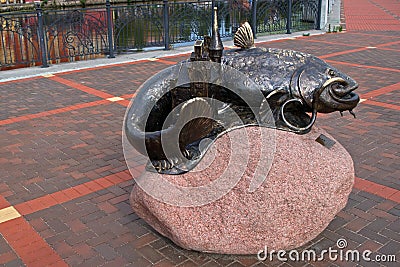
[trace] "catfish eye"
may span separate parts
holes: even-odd
[[[328,69],[328,75],[332,77],[335,77],[336,75],[335,71],[330,69],[329,71]]]

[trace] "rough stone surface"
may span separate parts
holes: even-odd
[[[354,169],[350,154],[337,142],[330,150],[314,140],[321,134],[333,138],[323,130],[316,127],[307,135],[297,135],[293,133],[257,127],[248,127],[232,131],[246,134],[250,141],[247,150],[243,142],[236,143],[226,135],[221,136],[212,146],[203,159],[202,163],[191,172],[179,176],[163,175],[163,178],[174,184],[185,186],[203,186],[218,180],[222,173],[228,171],[224,168],[229,165],[229,171],[241,175],[240,179],[230,191],[215,201],[201,206],[183,207],[166,204],[152,197],[136,184],[131,192],[131,204],[135,212],[159,232],[183,248],[208,252],[232,254],[255,254],[266,246],[268,250],[291,249],[298,247],[313,239],[324,230],[337,213],[345,206],[354,181]],[[267,174],[265,181],[253,192],[248,191],[257,165]],[[250,154],[247,164],[231,161],[239,159],[231,156],[237,151]],[[269,136],[268,143],[260,137],[260,132]],[[268,170],[267,158],[271,159],[273,155],[272,167]],[[146,179],[152,175],[145,171],[140,179]],[[175,197],[169,192],[164,192],[170,199]],[[208,167],[201,166],[204,162]],[[246,159],[245,155],[239,158]],[[262,153],[261,148],[266,149]],[[261,155],[267,153],[266,157]]]

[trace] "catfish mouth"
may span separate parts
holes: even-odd
[[[347,81],[340,77],[333,77],[325,82],[322,87],[323,89],[327,89],[330,97],[339,104],[343,104],[343,107],[339,107],[339,109],[346,110],[350,110],[358,104],[359,100],[359,96],[354,92],[358,87],[357,82],[350,86],[350,85]]]

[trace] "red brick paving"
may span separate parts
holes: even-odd
[[[346,29],[353,31],[397,31],[400,26],[399,14],[400,4],[397,0],[371,0],[367,1],[363,0],[348,0],[344,2],[344,7],[346,19]]]
[[[356,177],[354,187],[356,189],[362,190],[362,191],[370,193],[395,202],[400,203],[398,196],[399,190],[397,190],[393,188],[382,185],[366,180]]]
[[[380,70],[384,71],[400,73],[400,71],[399,69],[389,68],[377,66],[369,65],[365,65],[356,63],[339,61],[333,60],[329,60],[329,59],[325,61],[332,64],[341,65],[351,66],[353,67],[364,68],[376,70]]]
[[[0,231],[2,236],[8,243],[26,266],[68,266],[53,249],[49,245],[32,227],[24,218],[18,218],[1,224],[0,225]]]
[[[383,87],[379,89],[362,95],[361,97],[365,99],[368,99],[376,97],[380,95],[383,95],[391,92],[394,91],[398,90],[400,87],[400,81],[399,83],[393,84],[389,86]]]
[[[75,72],[63,73],[59,75],[62,78],[73,82],[76,84],[82,84],[89,87],[94,88],[99,91],[115,96],[124,95],[122,94],[132,93],[145,81],[152,76],[154,72],[157,72],[167,67],[167,64],[160,64],[164,62],[150,61],[141,61],[141,63],[109,66],[108,68],[92,69],[82,72]],[[105,70],[109,75],[104,75]]]
[[[140,84],[153,74],[173,63],[185,59],[190,55],[175,55],[152,61],[145,60],[63,73],[47,78],[41,77],[0,83],[2,110],[0,125],[2,148],[0,152],[1,175],[0,186],[0,210],[12,205],[22,216],[0,224],[0,264],[7,266],[61,266],[66,264],[72,266],[219,266],[333,266],[355,266],[349,262],[285,262],[259,262],[255,256],[216,255],[183,250],[161,236],[133,213],[128,202],[128,197],[134,182],[127,170],[122,153],[121,138],[122,119],[131,98]],[[348,149],[354,160],[357,179],[347,205],[321,234],[303,247],[320,251],[336,244],[337,239],[346,238],[349,248],[370,249],[374,254],[395,254],[399,260],[400,242],[400,168],[399,101],[400,43],[399,0],[344,0],[344,7],[347,32],[265,43],[258,45],[299,50],[320,56],[358,81],[361,97],[367,99],[356,108],[357,120],[348,115],[329,114],[318,118],[318,124],[329,132]],[[144,159],[137,158],[137,175],[143,170]],[[115,102],[105,100],[117,96],[125,99]],[[377,266],[371,263],[360,262],[360,266]],[[396,266],[385,262],[383,266]]]
[[[65,88],[65,86],[57,82],[44,78],[38,79],[27,79],[11,85],[10,83],[0,83],[0,87],[4,88],[0,100],[1,105],[7,108],[7,112],[2,112],[0,115],[0,120],[23,116],[29,116],[32,114],[46,111],[50,111],[72,105],[77,104],[81,104],[87,102],[99,100],[99,97],[85,93],[77,93],[75,88]],[[2,96],[8,96],[6,98]]]
[[[50,79],[57,82],[82,91],[91,95],[94,95],[101,98],[105,98],[105,99],[113,97],[113,95],[106,93],[100,91],[78,83],[59,77],[55,76],[50,78],[48,79]]]
[[[377,102],[378,101],[368,100],[370,101],[366,101],[365,104],[378,106],[399,111],[400,110],[400,106],[387,103]]]
[[[82,103],[57,109],[53,109],[53,110],[36,113],[16,117],[8,119],[2,120],[0,121],[0,125],[4,125],[22,121],[29,120],[36,118],[39,118],[56,114],[61,113],[68,112],[88,107],[92,107],[94,106],[107,104],[109,102],[106,100],[98,100],[100,101],[95,101],[87,103]]]

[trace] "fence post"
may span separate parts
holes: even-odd
[[[165,50],[169,50],[170,43],[169,36],[169,7],[168,0],[163,0],[163,13],[164,31],[164,48]]]
[[[322,0],[319,0],[318,2],[318,6],[317,21],[317,25],[316,29],[319,30],[321,30],[321,25],[322,9]],[[328,2],[329,4],[329,1]]]
[[[41,54],[42,66],[40,67],[44,68],[49,67],[47,61],[47,52],[44,35],[43,16],[42,7],[41,9],[40,2],[35,2],[37,15],[38,19],[38,32],[40,49],[42,56]]]
[[[291,23],[292,15],[292,0],[287,0],[288,7],[287,20],[286,26],[287,32],[285,33],[290,34],[291,34],[291,27],[292,21]]]
[[[213,12],[215,5],[215,0],[212,0],[211,9],[211,23],[210,21],[211,29],[212,29],[213,25],[212,27],[214,20],[214,10]],[[210,35],[211,37],[211,32]]]
[[[107,24],[108,42],[109,50],[109,54],[108,58],[115,58],[114,52],[113,37],[113,31],[112,20],[111,7],[110,0],[106,0],[106,8]]]
[[[252,0],[251,15],[251,26],[253,33],[254,38],[256,39],[257,29],[257,11],[256,12],[257,6],[257,0]]]

